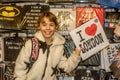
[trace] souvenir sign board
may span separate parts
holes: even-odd
[[[83,50],[81,52],[81,56],[83,60],[84,60],[90,57],[91,56],[104,48],[109,45],[109,44],[108,40],[104,32],[103,28],[100,23],[98,18],[96,17],[94,18],[82,25],[75,29],[70,32],[70,34],[77,48],[82,47],[83,47]]]

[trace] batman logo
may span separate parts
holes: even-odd
[[[20,10],[14,7],[10,6],[4,6],[6,7],[1,7],[0,10],[0,15],[6,17],[14,17],[20,14]]]

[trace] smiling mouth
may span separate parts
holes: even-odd
[[[49,35],[53,32],[51,31],[44,31],[44,33],[47,35]]]

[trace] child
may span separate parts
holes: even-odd
[[[70,72],[74,69],[75,69],[79,62],[80,62],[81,58],[80,56],[81,48],[79,49],[75,49],[75,50],[68,59],[64,56],[64,46],[65,40],[61,35],[57,33],[58,25],[57,19],[55,15],[50,12],[44,12],[43,14],[42,12],[38,20],[38,30],[35,34],[34,37],[38,39],[40,42],[39,54],[36,61],[34,63],[31,67],[32,68],[29,68],[32,45],[32,44],[31,40],[28,40],[22,48],[18,57],[16,61],[14,73],[15,73],[15,80],[56,80],[56,76],[55,75],[57,68],[63,69],[66,73]]]

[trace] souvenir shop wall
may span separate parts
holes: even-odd
[[[118,80],[118,76],[114,76],[114,70],[109,68],[112,64],[116,60],[116,63],[117,67],[114,66],[115,72],[116,74],[120,74],[119,65],[120,67],[119,61],[117,60],[115,59],[117,54],[119,53],[120,47],[120,37],[118,36],[114,33],[115,29],[117,29],[119,33],[118,27],[120,20],[120,2],[116,0],[115,0],[113,4],[113,0],[61,0],[9,0],[1,0],[0,3],[0,80],[13,80],[13,77],[15,62],[16,59],[22,46],[24,45],[25,41],[33,37],[34,33],[36,32],[37,22],[38,16],[39,16],[41,12],[47,11],[51,11],[52,12],[57,16],[59,24],[59,28],[58,32],[65,37],[66,41],[65,45],[64,43],[66,56],[68,57],[72,54],[71,53],[75,48],[83,45],[84,49],[81,54],[82,58],[82,60],[76,68],[75,70],[68,74],[64,73],[63,73],[59,76],[58,80]]]

